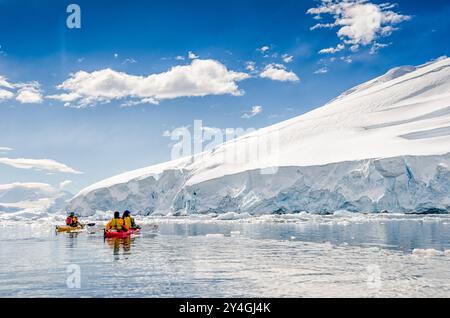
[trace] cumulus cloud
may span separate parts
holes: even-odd
[[[343,50],[346,47],[342,44],[338,44],[336,47],[332,47],[320,50],[319,53],[320,54],[334,54]]]
[[[241,116],[241,118],[248,119],[254,117],[259,114],[263,111],[263,107],[261,106],[253,106],[251,110],[245,113]]]
[[[0,75],[0,87],[8,88],[10,89],[14,88],[14,85],[8,82],[8,81],[5,77]]]
[[[14,93],[13,93],[10,91],[4,89],[0,89],[0,101],[11,99],[14,97]]]
[[[251,71],[249,72],[254,72],[256,69],[256,63],[253,61],[249,61],[247,62],[246,63],[246,70]]]
[[[339,58],[341,59],[340,60],[345,62],[349,64],[350,64],[354,61],[353,60],[351,56],[343,56]]]
[[[246,73],[230,71],[219,61],[195,59],[190,65],[176,66],[166,72],[144,76],[138,76],[107,69],[91,72],[80,71],[70,75],[72,76],[57,87],[66,92],[64,93],[47,97],[65,102],[67,106],[85,107],[98,103],[104,103],[120,99],[129,98],[143,102],[157,103],[162,100],[184,97],[200,97],[210,95],[223,95],[228,94],[236,96],[242,95],[243,91],[239,89],[237,83],[250,77]]]
[[[321,0],[321,4],[318,7],[309,9],[307,13],[315,16],[316,19],[321,20],[323,15],[331,15],[333,21],[326,23],[321,22],[313,26],[311,30],[326,28],[338,28],[337,36],[346,44],[350,44],[353,49],[373,44],[379,38],[391,35],[396,29],[395,25],[412,18],[409,16],[400,14],[393,11],[396,5],[388,3],[379,4],[375,4],[367,0],[347,0],[343,1],[335,0]]]
[[[280,64],[275,64],[273,63],[266,66],[263,71],[260,75],[261,78],[265,78],[277,81],[281,81],[285,82],[288,81],[293,82],[297,82],[300,80],[298,76],[293,72],[292,71],[288,71],[284,65]]]
[[[192,60],[198,59],[200,57],[194,53],[195,52],[189,51],[188,54],[188,58]]]
[[[0,75],[0,102],[14,98],[15,94],[10,90],[13,90],[14,88],[14,84],[10,83],[5,77]]]
[[[18,101],[23,104],[37,104],[42,103],[43,99],[42,93],[38,82],[21,83],[11,83],[4,77],[0,75],[0,101],[10,100],[14,98]]]
[[[260,53],[265,53],[270,50],[270,47],[268,46],[264,46],[258,49],[258,51],[262,52]]]
[[[327,67],[323,67],[319,69],[314,72],[314,74],[325,74],[329,72],[329,69]]]
[[[285,63],[289,63],[293,62],[294,58],[294,57],[288,54],[284,54],[283,53],[282,58]]]
[[[42,103],[43,99],[42,93],[40,89],[40,84],[36,82],[31,82],[33,83],[20,84],[16,85],[19,89],[16,98],[16,100],[23,104],[27,103],[28,104],[38,104]]]
[[[27,159],[21,158],[17,159],[5,158],[0,158],[0,164],[8,165],[9,166],[20,169],[27,169],[51,171],[66,173],[79,174],[83,173],[78,171],[62,163],[49,159]]]
[[[369,54],[373,55],[375,54],[381,49],[389,46],[389,44],[384,44],[375,42],[370,49]]]

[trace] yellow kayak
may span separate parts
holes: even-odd
[[[80,231],[84,229],[84,226],[73,227],[69,226],[56,226],[56,232],[61,233],[79,232]]]

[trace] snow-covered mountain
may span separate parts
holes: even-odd
[[[89,216],[97,210],[105,211],[129,209],[140,214],[249,212],[255,214],[306,211],[313,213],[327,213],[342,209],[361,212],[450,212],[450,58],[442,58],[437,61],[416,67],[402,67],[394,69],[380,77],[351,89],[324,106],[301,116],[257,131],[191,158],[186,158],[130,172],[102,181],[83,190],[70,202],[70,209]]]
[[[0,213],[4,216],[7,214],[20,214],[33,215],[45,213],[50,213],[59,211],[65,207],[72,196],[70,193],[57,189],[50,185],[45,183],[13,183],[11,184],[4,184],[0,185]]]

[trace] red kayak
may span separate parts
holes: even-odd
[[[118,231],[112,230],[106,231],[105,229],[104,236],[106,238],[127,238],[133,235],[136,235],[140,233],[140,229],[131,229],[127,231]]]

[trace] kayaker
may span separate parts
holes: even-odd
[[[115,212],[114,214],[114,218],[107,223],[106,228],[107,231],[114,230],[118,231],[122,231],[127,232],[129,228],[125,223],[123,219],[120,217],[120,213],[119,212]]]
[[[139,229],[140,229],[140,226],[136,225],[135,220],[132,216],[131,218],[131,212],[127,210],[123,213],[122,219],[124,220],[125,224],[129,229],[134,229],[132,230]]]
[[[73,227],[77,227],[81,226],[79,222],[77,217],[76,217],[74,212],[71,212],[67,218],[66,219],[66,225],[69,226]]]

